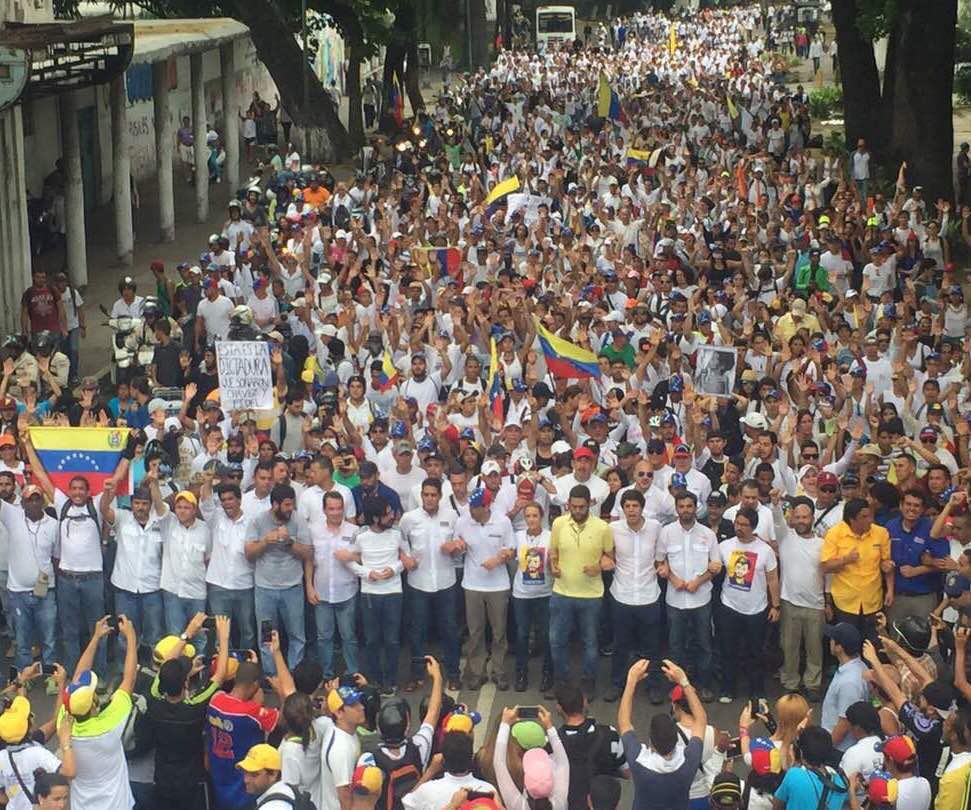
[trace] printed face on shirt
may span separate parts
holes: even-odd
[[[757,553],[737,549],[730,554],[727,569],[728,574],[727,583],[730,587],[740,590],[751,591],[757,559]]]

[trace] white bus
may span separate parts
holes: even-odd
[[[536,32],[537,50],[542,51],[549,46],[559,46],[564,42],[573,41],[576,37],[576,13],[574,7],[563,5],[541,5],[536,8]]]

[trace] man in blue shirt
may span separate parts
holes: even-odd
[[[820,725],[831,734],[833,747],[840,751],[846,751],[855,741],[849,732],[850,725],[845,714],[849,706],[859,701],[868,699],[869,689],[863,676],[868,666],[860,659],[862,636],[856,627],[846,622],[824,626],[823,635],[830,640],[830,651],[840,664],[824,696],[821,710]]]
[[[397,492],[381,482],[377,465],[369,461],[363,461],[359,468],[360,484],[352,489],[352,493],[357,511],[357,522],[361,525],[370,525],[369,520],[365,514],[364,505],[365,497],[381,497],[387,500],[394,514],[395,524],[400,519],[403,513],[401,501]]]
[[[902,494],[900,514],[889,521],[886,526],[890,537],[892,559],[895,565],[895,579],[894,602],[887,612],[890,623],[909,615],[927,616],[938,605],[938,596],[941,586],[941,574],[930,564],[931,560],[949,557],[949,544],[945,538],[933,539],[930,534],[932,523],[924,514],[926,504],[925,495],[919,490],[911,489]]]

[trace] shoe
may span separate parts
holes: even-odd
[[[539,688],[547,698],[552,697],[553,681],[552,673],[548,670],[544,670],[541,676],[541,680]]]
[[[618,700],[621,694],[621,690],[619,687],[611,685],[607,690],[603,696],[603,702],[612,703]]]
[[[466,688],[471,691],[475,691],[479,690],[485,681],[484,676],[470,674],[466,676]]]
[[[544,698],[550,700],[554,700],[558,689],[561,685],[562,682],[550,680],[544,690],[543,689]]]
[[[446,689],[449,691],[454,691],[456,692],[461,691],[461,681],[459,676],[451,676],[447,678]]]
[[[648,698],[651,704],[657,706],[665,702],[665,696],[663,691],[658,687],[652,687],[648,689]]]
[[[382,697],[393,697],[397,695],[397,687],[389,684],[390,685],[382,685],[380,689],[380,693]]]
[[[613,649],[612,645],[605,645],[599,648],[599,652],[600,656],[605,657],[611,657],[613,654]]]
[[[734,696],[726,693],[719,696],[718,701],[721,704],[730,704],[735,700]]]
[[[702,688],[699,693],[699,697],[702,702],[708,704],[712,703],[715,699],[715,695],[710,689],[706,688]]]
[[[503,673],[493,677],[498,691],[508,691],[510,687],[509,678]]]
[[[514,688],[516,692],[525,692],[528,686],[528,682],[527,673],[524,671],[517,672]]]
[[[582,692],[587,699],[588,702],[593,702],[595,698],[595,679],[589,678],[582,678],[580,682],[580,687]]]
[[[812,704],[817,704],[821,702],[822,697],[820,688],[805,688],[804,693],[807,701]]]

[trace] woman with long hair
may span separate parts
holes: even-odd
[[[780,697],[775,703],[774,712],[776,725],[775,730],[770,732],[769,738],[780,751],[783,769],[787,768],[795,759],[792,749],[792,744],[799,732],[806,724],[810,715],[810,707],[805,698],[797,693],[790,693]],[[750,702],[745,702],[739,720],[742,754],[747,765],[751,765],[749,729],[756,718],[765,722],[770,718],[757,712],[753,714]]]
[[[282,765],[282,780],[309,793],[317,807],[323,807],[321,776],[321,754],[322,742],[329,734],[334,722],[328,717],[316,717],[311,697],[303,693],[295,692],[286,698],[281,711],[288,731],[279,746]]]
[[[61,772],[49,772],[39,768],[33,772],[34,784],[34,802],[33,807],[39,810],[66,810],[70,793],[70,779]]]

